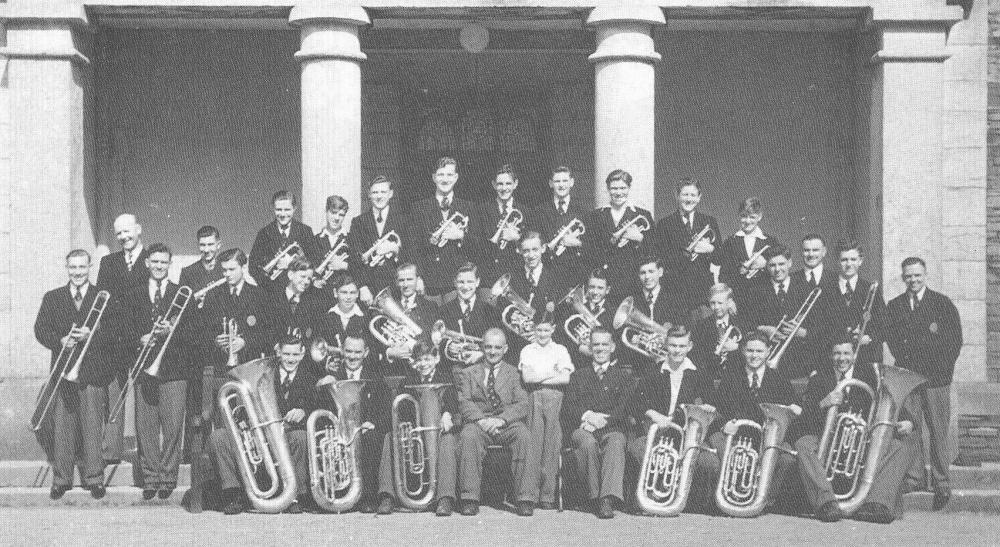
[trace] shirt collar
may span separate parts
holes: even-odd
[[[448,194],[443,196],[439,195],[435,196],[439,206],[442,204],[443,200],[447,199],[450,205],[454,206],[454,193],[453,191]]]
[[[126,262],[130,262],[137,263],[138,258],[142,255],[143,247],[141,243],[140,243],[135,246],[131,252],[125,251],[124,255],[125,255]]]
[[[772,281],[772,288],[776,293],[776,289],[779,285],[784,289],[787,294],[790,286],[790,277],[786,277],[782,282],[776,282]]]
[[[383,216],[382,218],[384,223],[387,219],[387,217],[389,210],[389,203],[383,209],[379,210],[373,207],[371,211],[372,216],[377,220],[379,212],[381,212]]]
[[[592,367],[595,372],[607,372],[610,368],[616,364],[616,360],[613,359],[608,362],[602,366],[598,366],[597,364],[592,361]]]
[[[764,235],[762,231],[759,226],[756,226],[752,232],[747,233],[742,230],[737,231],[735,235],[741,237],[751,237],[759,239],[763,239]]]
[[[763,376],[765,372],[765,366],[762,367],[753,371],[749,371],[745,368],[744,370],[747,381],[751,381],[752,375],[755,374],[757,375],[758,385],[762,385]]]
[[[660,290],[660,285],[658,285],[651,290],[643,289],[643,293],[644,297],[648,297],[651,293],[654,301],[658,299],[658,297]]]
[[[679,368],[675,371],[671,369],[667,361],[664,361],[660,369],[661,372],[666,372],[671,373],[675,372],[684,373],[685,371],[696,370],[697,369],[693,362],[686,356]]]
[[[150,277],[148,281],[148,286],[150,290],[156,290],[162,287],[164,290],[169,280],[166,276],[164,279],[157,281]]]
[[[571,200],[571,196],[567,195],[566,197],[562,198],[560,198],[556,196],[553,197],[553,203],[554,207],[558,209],[560,204],[560,200],[565,200],[565,203],[567,210]]]
[[[805,279],[808,280],[809,278],[809,274],[812,273],[816,277],[818,281],[822,280],[822,276],[824,272],[824,266],[822,262],[812,269],[804,268]]]
[[[293,382],[298,369],[297,367],[294,371],[286,371],[283,367],[279,367],[281,372],[280,376],[283,383],[287,377],[289,383]]]
[[[476,294],[474,293],[472,297],[468,300],[468,304],[467,304],[469,308],[473,308],[476,301]],[[460,309],[467,305],[466,304],[465,300],[459,295],[458,301],[459,299]]]
[[[922,302],[924,298],[927,289],[925,285],[921,290],[916,293],[916,297],[919,302]]]
[[[291,300],[293,296],[295,293],[291,287],[290,286],[286,286],[285,291],[286,300]],[[301,299],[301,293],[297,296]]]
[[[85,298],[89,289],[89,280],[82,285],[78,288],[74,286],[71,281],[68,285],[72,296],[78,289],[82,298]]]
[[[232,295],[233,290],[237,296],[240,296],[245,284],[245,280],[241,279],[239,283],[234,287],[230,286],[230,291]]]
[[[359,306],[356,303],[349,311],[343,312],[339,306],[334,306],[328,311],[335,313],[345,322],[349,321],[352,316],[365,317]]]
[[[839,283],[842,294],[849,287],[854,291],[857,287],[858,274],[856,274],[850,278],[845,278],[842,276],[839,277]]]
[[[332,242],[336,240],[340,235],[345,234],[343,226],[336,232],[330,232],[327,226],[323,228],[320,233],[321,236],[326,238]]]

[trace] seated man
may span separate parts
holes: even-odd
[[[439,431],[419,434],[437,434],[436,485],[430,485],[436,488],[436,516],[451,516],[456,494],[457,468],[457,429],[454,421],[458,415],[457,391],[453,384],[451,371],[438,366],[441,361],[437,347],[429,341],[421,340],[416,343],[411,351],[412,368],[406,372],[402,391],[416,397],[419,406],[420,396],[412,386],[423,384],[447,384],[440,396],[442,410],[440,420],[438,424],[422,423],[422,427],[440,427]],[[394,452],[400,444],[391,445],[399,432],[391,431],[384,436],[379,473],[379,497],[378,514],[392,514],[394,497],[400,496],[394,485],[394,468],[397,464]],[[402,422],[413,420],[412,415],[404,415],[399,418]]]
[[[574,449],[579,474],[587,483],[589,498],[598,503],[596,514],[601,519],[614,518],[613,503],[623,501],[623,489],[627,419],[635,390],[635,382],[630,368],[619,366],[611,359],[615,346],[611,332],[601,326],[592,329],[590,336],[592,359],[590,366],[579,367],[572,373],[562,405],[561,420],[564,436],[569,438]]]
[[[849,388],[846,393],[833,389],[843,380],[852,379],[866,383],[876,393],[878,382],[874,367],[868,366],[856,367],[851,336],[846,334],[832,343],[829,355],[832,366],[822,367],[811,377],[803,399],[804,409],[802,428],[803,435],[795,444],[798,455],[800,471],[809,500],[820,520],[829,521],[842,515],[835,496],[849,490],[852,483],[841,474],[830,478],[818,453],[828,411],[831,406],[841,406],[846,400],[851,408],[861,408],[864,413],[870,399],[858,388]],[[912,422],[907,419],[896,422],[894,434],[880,458],[871,489],[864,502],[852,516],[856,520],[887,524],[902,516],[903,479],[918,451]]]
[[[315,387],[318,377],[307,367],[298,367],[305,354],[304,343],[298,338],[290,336],[282,339],[277,348],[278,356],[273,359],[276,367],[274,388],[277,395],[278,415],[283,416],[287,442],[294,467],[297,490],[297,500],[284,511],[290,513],[302,513],[299,501],[305,502],[309,491],[308,446],[305,428],[307,417],[316,406]],[[225,506],[223,512],[229,516],[245,511],[242,478],[239,469],[242,446],[232,435],[228,428],[214,429],[209,438],[210,452],[220,478]]]
[[[530,410],[530,399],[521,384],[517,369],[503,360],[508,348],[504,331],[494,327],[486,331],[483,337],[484,357],[475,364],[460,370],[456,375],[459,405],[463,423],[460,452],[461,462],[460,486],[463,516],[478,515],[483,462],[488,444],[501,444],[509,446],[512,453],[512,468],[518,504],[517,511],[520,516],[531,516],[538,496],[537,468],[533,469],[526,465],[530,449],[530,433],[526,423]]]

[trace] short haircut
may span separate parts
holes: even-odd
[[[853,348],[854,341],[854,337],[849,331],[845,330],[837,333],[834,335],[827,346],[827,351],[832,351],[835,346],[843,344],[851,344]]]
[[[512,164],[502,164],[497,170],[495,174],[494,179],[498,176],[505,174],[510,175],[513,180],[516,181],[518,180],[518,176]]]
[[[667,332],[666,338],[678,338],[690,336],[690,332],[686,326],[681,324],[670,327]]]
[[[454,158],[445,156],[438,159],[435,165],[433,172],[435,172],[438,170],[450,165],[455,167],[456,171],[458,170],[458,162]]]
[[[290,201],[293,207],[297,205],[296,197],[293,193],[287,190],[281,190],[274,193],[271,200],[272,206],[276,204],[279,201],[286,200]]]
[[[740,216],[745,216],[761,214],[762,212],[762,205],[760,201],[757,197],[751,197],[745,199],[738,204],[738,212]]]
[[[357,281],[351,275],[347,274],[341,274],[336,277],[333,283],[334,290],[336,291],[345,286],[350,284],[354,284],[357,288],[358,284]]]
[[[752,341],[759,341],[770,347],[771,343],[768,337],[762,333],[758,331],[754,330],[749,334],[745,336],[742,341],[741,347],[746,347],[747,344]]]
[[[563,173],[567,173],[572,179],[573,173],[570,167],[561,165],[552,169],[552,179],[556,174]]]
[[[438,355],[438,348],[434,343],[426,339],[419,339],[414,345],[411,351],[411,359],[415,360],[426,355]]]
[[[702,192],[702,187],[701,183],[698,179],[691,177],[686,177],[680,179],[676,185],[675,191],[678,195],[682,189],[687,186],[694,186],[697,190],[700,195]]]
[[[542,241],[541,234],[537,231],[532,230],[524,233],[521,239],[518,244],[519,246],[524,244],[526,241],[537,240],[542,245]]]
[[[912,256],[904,259],[901,264],[901,268],[905,268],[909,266],[915,265],[919,265],[926,269],[926,263],[923,259],[919,257]]]
[[[395,270],[397,275],[403,271],[412,269],[415,274],[419,276],[419,269],[416,264],[411,262],[406,262],[408,263],[403,263],[397,266]]]
[[[279,342],[279,346],[292,345],[296,345],[300,346],[304,348],[304,342],[301,337],[294,333],[290,333],[285,335],[280,338]]]
[[[860,242],[852,239],[853,240],[839,240],[836,246],[836,253],[838,258],[842,253],[853,250],[857,251],[860,257],[864,258],[864,249]]]
[[[353,339],[360,340],[364,345],[367,349],[367,344],[366,335],[364,331],[359,327],[353,327],[348,329],[345,333],[344,340],[344,345],[348,339]]]
[[[226,250],[219,254],[218,259],[220,263],[226,262],[234,260],[241,266],[245,266],[248,261],[247,255],[239,248],[232,248]]]
[[[377,184],[388,184],[391,191],[393,188],[393,183],[391,179],[384,175],[378,175],[369,182],[368,186],[369,190],[370,188]]]
[[[312,267],[308,259],[304,258],[295,258],[289,265],[287,269],[288,272],[292,272],[303,271],[311,269]]]
[[[737,314],[737,306],[733,297],[733,290],[728,284],[719,282],[711,286],[708,292],[709,299],[716,295],[722,294],[726,296],[729,302],[728,309],[730,314]]]
[[[219,230],[215,227],[210,225],[206,225],[198,229],[196,233],[196,238],[200,240],[202,238],[213,236],[217,239],[220,239],[221,237]]]
[[[781,243],[772,246],[765,251],[763,257],[768,261],[775,257],[779,256],[783,256],[787,259],[791,260],[791,251]]]
[[[89,252],[83,249],[74,249],[69,252],[66,256],[66,261],[69,261],[69,259],[82,256],[87,258],[88,263],[92,262],[91,261],[91,256]]]
[[[658,268],[662,269],[663,267],[662,263],[659,257],[652,255],[641,256],[637,265],[640,269],[644,266],[648,264],[654,264]]]
[[[157,242],[150,245],[147,249],[147,257],[152,255],[156,253],[165,253],[172,258],[172,251],[166,244]]]
[[[825,248],[826,244],[825,240],[819,233],[809,233],[802,237],[802,243],[809,241],[818,240]]]
[[[588,283],[592,279],[604,280],[607,284],[608,279],[604,269],[602,268],[595,268],[590,271],[587,279]]]
[[[474,263],[470,262],[466,262],[459,267],[456,273],[456,280],[459,274],[470,272],[478,279],[479,278],[478,269]]]
[[[328,212],[334,213],[342,211],[346,213],[349,209],[349,204],[346,199],[338,195],[331,195],[326,198],[325,209]]]
[[[630,188],[632,184],[632,176],[626,171],[622,169],[616,169],[611,171],[606,178],[605,184],[608,188],[615,181],[621,181],[625,183]]]

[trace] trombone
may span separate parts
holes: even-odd
[[[455,210],[447,219],[443,220],[439,226],[432,234],[430,238],[431,243],[443,248],[449,242],[443,237],[447,228],[452,225],[462,230],[467,229],[469,222],[469,217]]]
[[[503,230],[510,228],[518,228],[523,221],[524,217],[522,211],[512,207],[498,223],[496,232],[490,239],[491,242],[498,245],[499,249],[503,250],[507,248],[508,241],[502,238]]]
[[[380,238],[367,250],[363,253],[361,258],[363,263],[365,263],[370,267],[376,267],[395,256],[394,252],[382,254],[378,252],[379,246],[384,243],[394,243],[397,247],[401,247],[401,239],[395,230],[391,230]]]
[[[647,231],[651,228],[650,222],[644,215],[638,214],[627,222],[612,235],[610,239],[611,243],[615,244],[619,247],[624,247],[629,241],[623,237],[629,228],[635,226],[641,234]]]
[[[865,301],[862,310],[862,316],[859,325],[854,329],[856,337],[852,346],[853,354],[856,361],[861,346],[861,341],[865,334],[868,326],[872,318],[872,310],[879,285],[879,282],[872,282],[867,292]]]
[[[554,251],[555,255],[559,256],[565,251],[566,247],[563,242],[566,237],[571,233],[579,237],[586,233],[586,226],[582,221],[574,217],[571,221],[562,227],[559,231],[546,245],[548,249]]]
[[[809,294],[795,315],[788,324],[790,327],[785,334],[782,331],[782,325],[788,321],[787,315],[783,316],[779,323],[778,327],[769,339],[770,351],[767,361],[767,366],[773,369],[777,368],[782,357],[790,345],[796,333],[801,327],[813,307],[822,293],[822,287],[815,287]]]
[[[278,267],[281,261],[286,258],[292,261],[304,256],[304,251],[297,241],[293,241],[277,253],[272,260],[263,266],[263,270],[269,277],[272,281],[276,280],[287,267]]]

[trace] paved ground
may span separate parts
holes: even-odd
[[[250,543],[257,545],[325,545],[347,541],[375,545],[467,545],[562,544],[583,545],[662,545],[667,542],[686,544],[783,544],[920,545],[924,544],[983,545],[1000,543],[997,531],[1000,516],[969,513],[910,513],[904,521],[885,526],[849,521],[829,525],[808,519],[773,515],[748,520],[688,515],[673,520],[619,514],[612,521],[600,521],[589,513],[536,511],[534,518],[523,518],[487,507],[476,517],[436,518],[428,514],[398,514],[382,517],[356,514],[334,515],[274,515],[246,514],[231,518],[212,512],[192,516],[175,504],[135,502],[137,491],[111,493],[101,504],[71,494],[57,505],[39,501],[35,506],[0,507],[0,545],[49,545],[73,543],[78,545],[169,544],[213,545]]]

